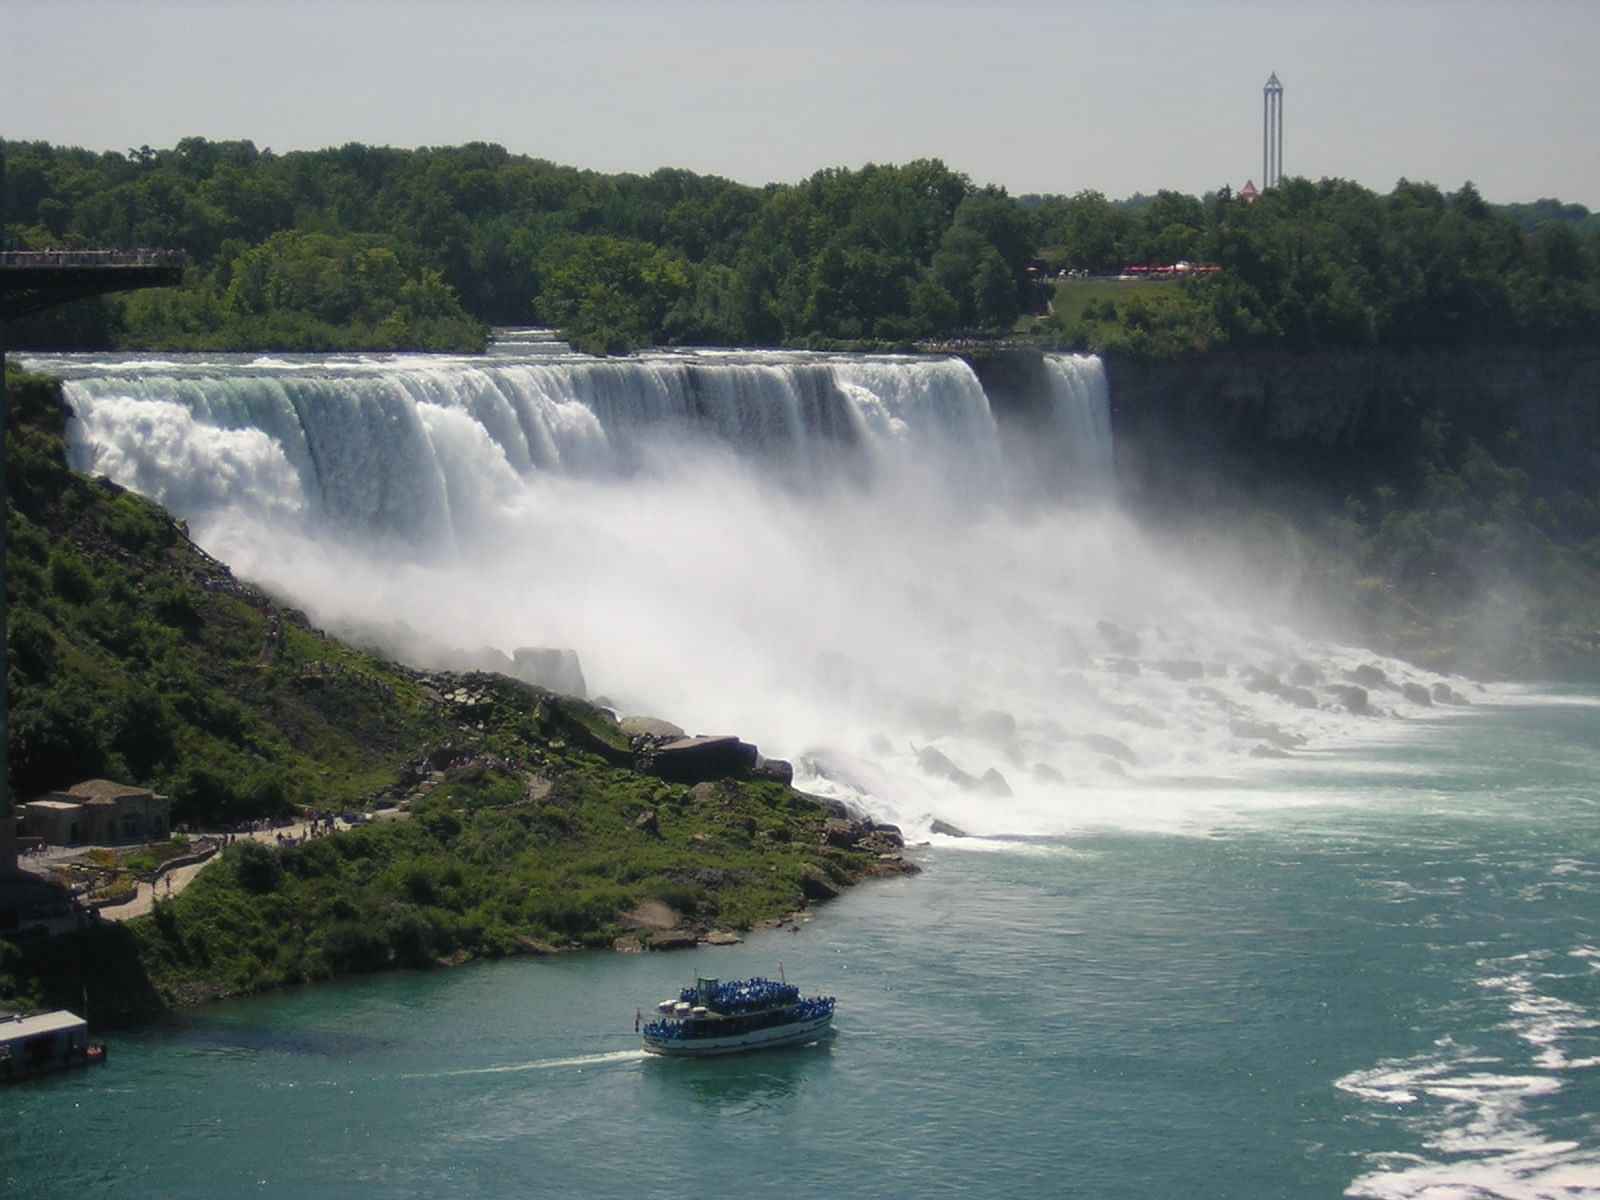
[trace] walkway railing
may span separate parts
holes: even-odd
[[[164,249],[132,249],[128,250],[40,250],[0,252],[0,269],[13,268],[29,269],[71,267],[95,268],[118,267],[150,267],[181,268],[187,264],[187,255],[184,251]]]

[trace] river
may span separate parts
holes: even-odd
[[[1071,837],[945,844],[920,851],[921,877],[864,885],[823,909],[799,932],[756,935],[740,946],[644,957],[588,954],[374,978],[215,1006],[159,1029],[111,1037],[108,1066],[1,1093],[6,1194],[19,1196],[625,1196],[774,1190],[793,1197],[951,1195],[1517,1197],[1600,1196],[1600,822],[1593,786],[1600,764],[1600,697],[1519,693],[1378,742],[1317,757],[1179,833],[1088,829]],[[835,1037],[812,1047],[706,1062],[649,1059],[638,1051],[631,1017],[697,974],[777,974],[840,998]]]

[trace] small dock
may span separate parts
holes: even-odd
[[[87,1022],[72,1012],[61,1010],[26,1017],[18,1015],[0,1018],[0,1083],[12,1082],[73,1067],[101,1063],[105,1058],[104,1046],[89,1041]]]

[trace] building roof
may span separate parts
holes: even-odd
[[[32,1016],[0,1021],[0,1043],[39,1035],[86,1028],[87,1022],[66,1009]]]
[[[64,794],[86,800],[114,800],[125,797],[140,797],[153,795],[150,789],[126,785],[103,779],[95,779],[78,783],[67,789]]]

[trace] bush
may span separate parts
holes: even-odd
[[[61,549],[51,554],[48,568],[52,591],[63,600],[75,604],[84,604],[94,597],[95,590],[92,575],[83,560],[71,550]]]
[[[226,854],[232,861],[234,871],[240,883],[247,891],[257,894],[263,894],[273,891],[277,888],[282,876],[282,868],[278,856],[272,849],[252,840],[244,840],[229,848]]]
[[[388,965],[390,954],[388,942],[365,923],[354,920],[341,920],[329,927],[323,938],[322,957],[330,973],[377,971]]]

